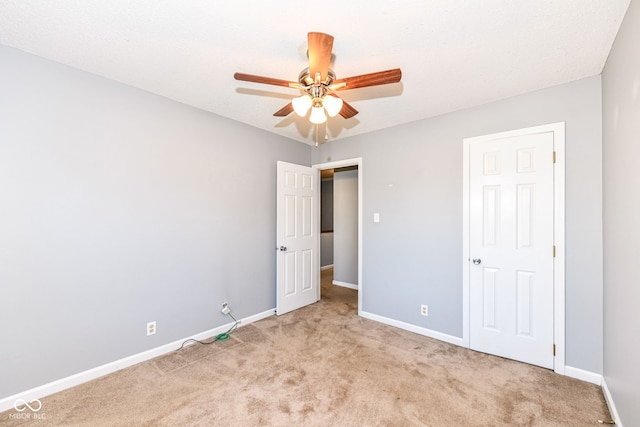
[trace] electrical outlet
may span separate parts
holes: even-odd
[[[428,306],[423,304],[422,306],[421,304],[421,315],[426,316],[428,316]]]
[[[151,322],[147,323],[147,336],[154,335],[156,332],[156,321]]]
[[[225,301],[222,305],[222,307],[221,312],[226,315],[228,315],[229,314],[231,310],[227,303]]]

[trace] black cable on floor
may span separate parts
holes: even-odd
[[[202,341],[194,339],[189,339],[183,342],[180,348],[179,347],[176,351],[182,350],[186,343],[192,342],[196,342],[201,344],[206,345],[212,344],[219,341],[224,341],[229,339],[232,332],[236,329],[240,322],[234,318],[229,312],[227,316],[231,317],[235,322],[230,329],[223,333],[217,335],[210,341]]]

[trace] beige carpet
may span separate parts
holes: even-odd
[[[274,316],[238,329],[229,340],[206,346],[197,344],[42,399],[42,412],[47,419],[38,421],[11,418],[12,410],[0,414],[0,426],[152,426],[525,426],[596,426],[597,420],[610,418],[600,387],[555,374],[548,370],[468,350],[357,317],[357,292],[327,284],[327,271],[323,275],[323,298],[319,303],[280,317]]]

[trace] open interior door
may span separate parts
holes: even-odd
[[[309,167],[278,161],[277,166],[277,268],[277,291],[276,314],[280,315],[313,303],[320,299],[319,262],[319,171]]]

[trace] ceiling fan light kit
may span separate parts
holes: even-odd
[[[310,116],[310,122],[316,124],[320,124],[326,122],[327,119],[325,114],[324,113],[322,106],[318,107],[312,107],[312,110]]]
[[[343,105],[343,101],[341,98],[332,96],[326,96],[323,100],[323,105],[329,117],[335,117],[341,110]]]
[[[309,118],[310,122],[316,124],[325,123],[328,116],[333,117],[339,114],[348,120],[359,112],[337,95],[335,91],[351,89],[399,82],[402,74],[399,68],[341,79],[336,79],[335,73],[329,68],[334,37],[325,33],[311,32],[308,35],[308,47],[309,67],[304,69],[299,75],[298,82],[293,82],[272,78],[241,73],[233,74],[236,80],[290,87],[300,90],[304,93],[276,112],[274,116],[284,117],[293,112],[304,118],[310,109],[311,111]]]
[[[303,95],[299,97],[292,100],[293,109],[299,116],[304,117],[311,107],[313,103],[311,96]]]

